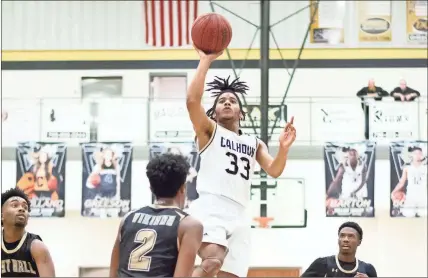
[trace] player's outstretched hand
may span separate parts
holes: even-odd
[[[368,277],[368,275],[364,273],[357,272],[355,276],[353,277]]]
[[[281,147],[288,150],[295,140],[296,136],[296,130],[293,124],[294,120],[294,116],[292,116],[290,122],[287,123],[284,129],[281,133],[279,139],[280,143],[280,147]]]
[[[200,57],[200,60],[207,60],[211,62],[213,61],[223,54],[223,51],[221,51],[217,53],[207,54],[201,50],[199,49],[194,45],[195,50],[197,51]]]

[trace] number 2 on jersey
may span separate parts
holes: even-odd
[[[232,168],[225,169],[226,172],[230,174],[235,175],[237,174],[239,170],[238,161],[238,157],[236,154],[229,152],[226,153],[226,154],[231,160],[231,166],[234,168],[230,169]],[[250,161],[245,157],[240,157],[240,159],[244,164],[243,170],[246,172],[242,173],[241,171],[240,176],[246,180],[250,179],[249,178],[250,165]]]
[[[151,257],[146,255],[151,251],[152,251],[155,245],[157,237],[157,231],[150,229],[140,229],[136,234],[134,241],[135,243],[139,243],[140,245],[132,250],[129,257],[128,270],[135,271],[141,271],[146,272],[150,271]]]

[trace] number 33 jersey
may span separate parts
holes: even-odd
[[[231,131],[216,124],[212,137],[206,146],[199,151],[201,160],[197,180],[197,191],[200,193],[206,193],[224,196],[233,200],[246,207],[249,203],[250,197],[251,180],[256,162],[256,154],[259,142],[255,136],[247,135],[239,135]]]

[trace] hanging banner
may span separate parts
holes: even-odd
[[[131,143],[125,142],[110,142],[106,143],[100,142],[92,143],[81,143],[83,168],[82,175],[82,207],[81,212],[82,216],[97,217],[121,217],[131,210],[131,186],[132,160],[133,148]]]
[[[376,142],[365,141],[367,142],[349,143],[337,143],[327,142],[324,148],[325,177],[326,187],[326,217],[340,217],[344,216],[359,217],[374,217],[374,188],[375,166],[375,156]]]
[[[310,17],[314,16],[313,21],[310,28],[310,43],[322,43],[335,44],[344,43],[344,21],[346,13],[346,1],[326,1],[310,0]],[[316,7],[318,2],[318,8]]]
[[[391,7],[391,1],[357,1],[358,9],[358,32],[359,42],[391,42],[392,40],[391,22],[392,18]]]
[[[427,42],[428,23],[427,12],[428,6],[427,1],[406,1],[406,9],[407,13],[406,24],[407,40],[409,43],[413,43],[426,44]]]
[[[65,142],[69,145],[77,145],[81,142],[88,142],[90,138],[90,122],[89,107],[87,103],[82,103],[81,100],[54,100],[46,99],[48,100],[43,100],[41,108],[41,131],[38,132],[41,134],[41,140],[47,142]],[[71,118],[70,115],[74,115]]]
[[[64,217],[65,213],[65,185],[66,151],[68,147],[63,143],[28,142],[19,143],[16,151],[17,173],[17,187],[24,191],[29,197],[31,201],[31,209],[30,216],[35,217]]]
[[[150,142],[184,142],[193,140],[195,135],[192,124],[189,117],[185,101],[181,100],[171,101],[159,101],[158,100],[150,102]],[[205,105],[204,106],[206,112],[214,103],[210,103]],[[176,123],[180,121],[180,125]]]
[[[364,140],[364,114],[359,105],[355,105],[355,101],[351,101],[348,103],[341,99],[313,99],[313,103],[311,105],[311,128],[312,142],[322,143],[330,141],[345,141]]]
[[[415,140],[419,139],[419,125],[418,102],[409,102],[405,103],[399,102],[376,102],[369,108],[369,120],[370,140],[375,140],[379,143],[385,143],[389,144],[389,140]]]
[[[390,145],[390,168],[391,194],[390,213],[391,217],[423,217],[427,215],[427,141],[407,141],[403,142],[392,142]]]
[[[160,142],[158,143],[154,142],[149,145],[150,151],[149,158],[150,160],[157,156],[161,154],[168,153],[180,154],[188,158],[188,161],[191,167],[187,179],[187,200],[186,207],[193,201],[197,199],[199,196],[196,189],[197,171],[198,173],[200,158],[196,146],[194,142],[186,142],[182,143],[176,142],[172,143]]]

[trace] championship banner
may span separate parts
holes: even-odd
[[[405,103],[399,102],[376,102],[369,108],[369,120],[370,140],[376,140],[379,144],[383,140],[389,143],[390,140],[415,140],[419,139],[419,125],[418,102],[409,102]]]
[[[359,42],[391,42],[392,40],[391,22],[392,18],[391,6],[391,1],[357,1],[358,9],[358,34]]]
[[[65,213],[65,184],[66,152],[67,148],[65,143],[28,142],[19,143],[16,151],[17,173],[17,187],[24,191],[28,196],[31,202],[31,209],[30,216],[35,217],[64,217]]]
[[[410,43],[426,44],[427,42],[428,23],[427,12],[428,6],[427,1],[406,1],[406,12],[407,10],[406,27],[407,41]]]
[[[367,142],[349,143],[337,143],[327,142],[324,148],[325,177],[326,187],[326,217],[343,217],[347,216],[358,217],[374,217],[374,188],[375,166],[375,156],[376,142],[365,141]]]
[[[186,206],[188,206],[192,201],[196,200],[199,196],[196,189],[197,172],[198,172],[200,164],[200,159],[197,148],[194,142],[176,142],[172,143],[160,142],[152,142],[149,147],[150,150],[149,159],[150,160],[157,156],[161,154],[168,153],[180,154],[187,157],[189,163],[191,167],[187,179],[187,202]]]
[[[310,28],[310,43],[324,43],[335,44],[344,43],[344,21],[346,13],[346,1],[326,1],[310,0],[310,21],[314,15],[313,21]],[[318,2],[318,8],[316,7]]]
[[[403,142],[392,142],[390,145],[390,174],[391,188],[390,217],[423,217],[427,215],[427,141],[405,141]]]
[[[82,205],[81,212],[82,216],[95,217],[121,217],[131,210],[131,186],[132,160],[133,148],[131,143],[125,142],[110,142],[106,143],[100,142],[95,142],[91,143],[81,143],[83,168],[82,175]]]

